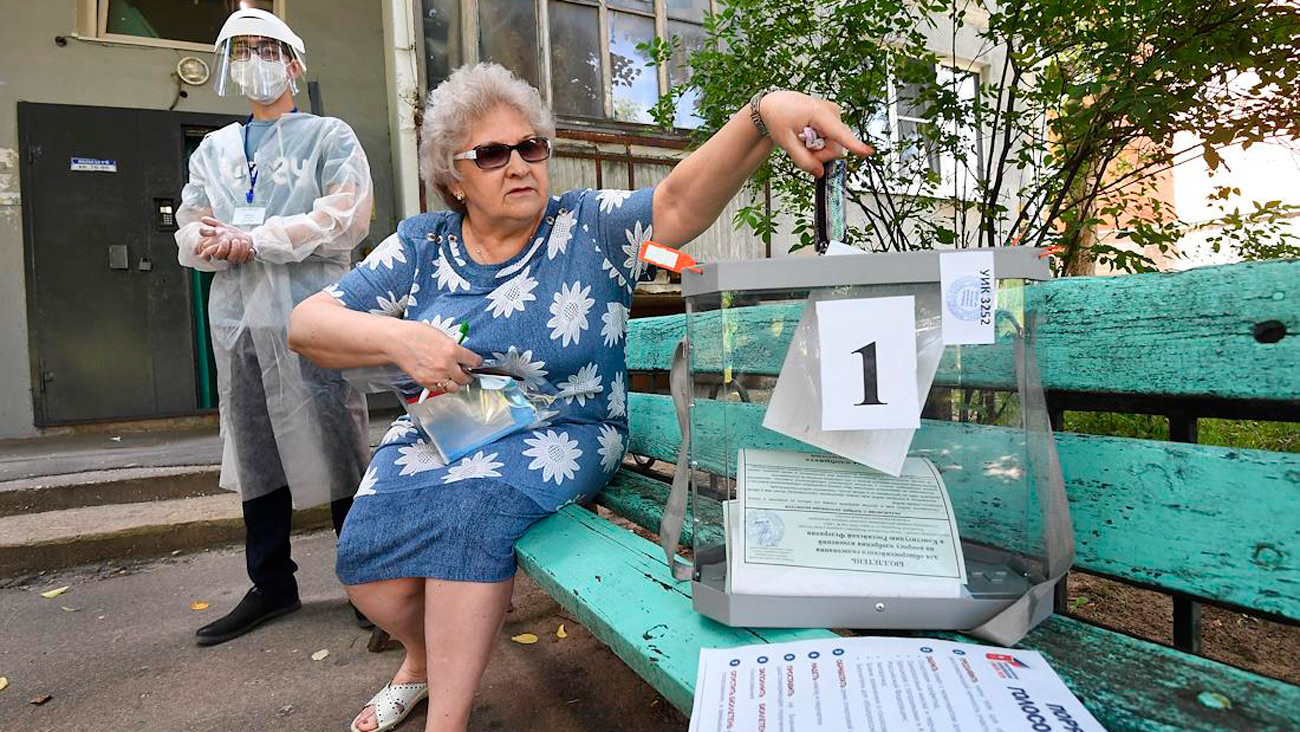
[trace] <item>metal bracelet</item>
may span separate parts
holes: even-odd
[[[765,137],[769,136],[769,131],[759,112],[759,104],[764,96],[776,89],[768,87],[757,91],[751,98],[749,104],[751,108],[750,114],[751,120],[761,137]]]

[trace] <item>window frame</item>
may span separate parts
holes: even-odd
[[[555,112],[557,124],[561,130],[580,130],[673,139],[689,134],[689,128],[658,129],[651,123],[619,120],[614,118],[609,25],[611,12],[624,13],[654,20],[655,37],[665,38],[669,19],[668,0],[652,0],[654,8],[653,15],[640,10],[610,7],[607,0],[553,0],[557,2],[596,9],[601,57],[602,107],[605,116],[600,118]],[[537,35],[539,90],[544,101],[553,108],[554,98],[551,59],[550,0],[529,0],[533,4]],[[463,65],[480,62],[479,0],[457,0],[461,20],[459,28]],[[422,32],[417,27],[416,36],[419,40],[419,71],[421,87],[427,90],[431,85]],[[669,87],[669,71],[667,63],[656,67],[657,93],[661,99]],[[707,12],[717,12],[719,0],[708,0]],[[705,23],[671,18],[675,22],[691,23],[703,28]],[[422,0],[408,0],[416,5],[423,11]]]
[[[949,198],[966,201],[972,199],[980,177],[985,153],[985,144],[979,126],[973,124],[966,128],[973,131],[972,137],[975,148],[975,170],[969,170],[970,164],[963,166],[958,165],[957,158],[942,151],[934,153],[935,157],[931,158],[929,152],[924,153],[927,159],[927,168],[937,174],[940,179],[936,185],[924,187],[917,195],[934,198]],[[940,123],[934,120],[900,114],[900,106],[904,103],[899,94],[900,86],[892,66],[887,71],[887,122],[891,152],[890,163],[897,174],[902,172],[900,155],[903,139],[899,122],[906,121],[933,126]],[[940,56],[934,65],[936,84],[944,71],[956,76],[964,73],[974,80],[974,93],[977,99],[984,82],[985,65],[948,56]],[[937,165],[937,169],[928,166],[931,159]],[[959,185],[958,181],[964,174],[966,182]]]
[[[207,44],[181,40],[159,39],[107,32],[108,11],[110,0],[78,0],[78,33],[87,40],[108,44],[147,47],[211,53],[215,53],[215,44]],[[286,18],[286,0],[273,0],[273,14],[282,19]]]

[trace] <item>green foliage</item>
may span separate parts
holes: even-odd
[[[1200,444],[1300,453],[1300,423],[1271,422],[1252,420],[1207,419],[1198,420],[1198,440]],[[1066,412],[1064,429],[1070,432],[1158,440],[1169,439],[1168,421],[1164,416],[1102,412]]]
[[[874,251],[1016,245],[1059,246],[1063,270],[1085,261],[1100,261],[1125,271],[1140,271],[1154,266],[1146,256],[1097,240],[1097,230],[1114,230],[1119,238],[1170,253],[1188,229],[1156,197],[1157,176],[1191,159],[1203,159],[1212,170],[1222,165],[1220,149],[1300,134],[1300,9],[1286,0],[1006,0],[992,8],[987,23],[977,22],[967,0],[822,0],[809,4],[775,0],[729,0],[705,22],[710,43],[690,58],[691,80],[662,99],[654,116],[669,126],[677,97],[693,88],[700,91],[701,141],[721,126],[761,87],[795,88],[837,101],[847,122],[879,150],[874,158],[850,161],[849,188],[856,211],[848,242]],[[1283,219],[1298,212],[1274,200],[1201,224],[1215,247],[1229,247],[1249,258],[1299,255]],[[758,190],[769,185],[778,210],[746,209],[736,221],[769,238],[780,214],[788,215],[802,244],[811,242],[812,189],[809,178],[782,156],[771,159],[751,181]],[[970,94],[959,73],[935,73],[940,57],[970,58],[984,69],[977,94]],[[642,49],[660,64],[678,50],[677,39],[657,40]],[[1198,133],[1195,149],[1174,150],[1176,132]]]

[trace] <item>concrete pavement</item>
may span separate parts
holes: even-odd
[[[47,732],[131,731],[204,732],[319,730],[343,732],[362,704],[386,681],[400,661],[400,650],[375,655],[366,651],[368,632],[357,629],[332,572],[333,534],[321,532],[294,537],[304,609],[228,644],[202,649],[193,645],[193,629],[232,608],[247,587],[241,551],[227,548],[124,566],[115,563],[0,583],[0,676],[9,677],[9,687],[0,692],[0,718],[4,729]],[[540,732],[663,732],[685,730],[688,722],[581,626],[563,617],[553,601],[521,574],[516,584],[515,608],[501,634],[474,708],[470,730],[530,730]],[[424,705],[398,729],[422,730]],[[532,646],[511,642],[510,637],[528,631],[542,639]],[[37,593],[70,584],[65,594],[46,600]],[[203,613],[189,609],[195,600],[211,603]],[[559,640],[554,633],[561,622],[570,635]],[[328,649],[329,657],[313,662],[312,653]],[[51,698],[39,707],[28,702],[44,694]]]

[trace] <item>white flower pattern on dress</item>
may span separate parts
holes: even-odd
[[[471,478],[483,478],[502,477],[496,469],[505,466],[500,462],[494,462],[499,454],[495,452],[485,456],[481,450],[471,457],[465,457],[458,463],[448,469],[443,479],[445,484]]]
[[[524,379],[525,387],[536,388],[541,386],[545,383],[548,372],[543,368],[547,362],[539,360],[532,361],[533,350],[527,350],[520,353],[516,346],[510,346],[507,353],[494,352],[493,355],[500,365]]]
[[[628,309],[620,303],[610,301],[607,305],[607,312],[601,318],[604,325],[601,332],[606,346],[613,347],[623,339],[627,323]]]
[[[340,289],[336,283],[335,284],[331,284],[322,289],[322,290],[340,302],[345,304],[345,293]]]
[[[549,310],[553,316],[546,325],[552,329],[550,340],[562,339],[562,345],[568,347],[572,341],[575,345],[579,342],[581,331],[589,328],[587,313],[595,302],[589,295],[591,291],[591,286],[582,287],[581,281],[576,281],[571,285],[562,283],[560,291],[555,293]]]
[[[365,473],[354,496],[356,498],[371,495],[376,495],[374,488],[377,481],[378,475],[377,467],[372,464]]]
[[[431,326],[437,329],[443,333],[454,342],[459,342],[460,338],[459,325],[449,316],[445,317],[436,315],[431,319],[423,319],[422,322]]]
[[[412,445],[399,448],[400,457],[395,460],[395,465],[402,466],[399,475],[404,476],[412,475],[445,467],[445,463],[435,448],[421,439]]]
[[[576,224],[576,216],[574,212],[566,211],[561,211],[557,216],[551,233],[547,241],[547,259],[554,259],[557,255],[566,253],[567,246],[573,235],[573,229]]]
[[[610,389],[607,398],[607,414],[609,419],[621,418],[626,416],[626,393],[624,376],[625,372],[620,371],[610,382]]]
[[[405,312],[409,295],[398,297],[392,292],[388,290],[387,297],[380,295],[376,297],[377,307],[369,309],[369,313],[395,317],[401,317]]]
[[[559,486],[564,480],[573,478],[579,466],[577,460],[582,455],[582,451],[578,446],[577,440],[570,440],[566,431],[558,433],[548,428],[545,433],[538,431],[533,432],[533,438],[523,440],[531,448],[522,452],[523,455],[535,458],[528,466],[530,470],[542,470],[543,482],[553,481]]]
[[[566,403],[571,403],[576,399],[580,406],[585,406],[588,398],[592,398],[603,391],[602,378],[599,374],[597,364],[592,362],[581,368],[578,372],[559,384],[559,397],[565,399]]]
[[[612,426],[605,424],[600,427],[598,441],[601,446],[597,451],[601,456],[601,464],[606,473],[612,473],[621,463],[625,451],[622,435]]]
[[[393,234],[382,241],[365,259],[362,264],[375,271],[382,265],[391,271],[394,267],[394,261],[405,264],[406,260],[400,239],[398,234]]]
[[[499,286],[486,296],[490,303],[484,310],[490,311],[494,317],[503,317],[508,318],[516,311],[522,312],[526,307],[525,303],[537,300],[536,296],[531,292],[538,286],[538,281],[530,276],[530,268],[525,268],[521,274]]]
[[[400,440],[410,434],[416,433],[417,429],[409,417],[400,417],[394,421],[380,442],[381,446]]]
[[[616,266],[607,258],[605,258],[602,263],[602,269],[608,271],[610,279],[617,280],[620,286],[626,288],[627,286],[627,280]]]
[[[642,226],[642,221],[636,221],[633,229],[624,230],[627,242],[623,247],[624,252],[627,256],[624,265],[632,280],[638,280],[644,264],[639,259],[641,245],[652,238],[652,225]]]
[[[470,287],[468,281],[463,278],[447,260],[445,256],[439,255],[436,264],[436,270],[437,282],[439,289],[447,289],[454,294],[460,289],[468,291]]]
[[[624,202],[632,195],[632,191],[622,190],[611,189],[598,191],[597,195],[602,213],[609,213],[617,208],[621,208]]]

